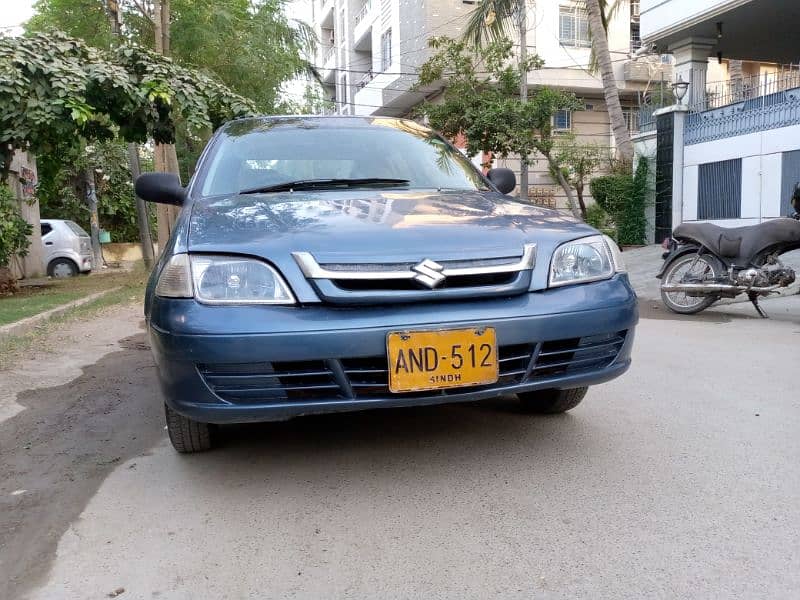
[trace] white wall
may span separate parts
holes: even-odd
[[[561,46],[559,39],[559,14],[561,6],[576,5],[575,0],[551,0],[529,4],[527,16],[528,30],[528,44],[544,61],[545,69],[530,73],[530,83],[561,86],[572,88],[602,90],[602,82],[598,74],[592,74],[589,69],[590,48],[570,47]],[[630,0],[622,0],[609,27],[609,50],[611,51],[615,76],[621,86],[624,86],[623,67],[623,60],[630,51]]]
[[[749,0],[641,0],[641,36],[643,40],[647,41],[654,37],[658,38],[662,33],[675,28],[687,25],[695,19],[702,17],[707,18],[716,13],[723,12],[735,6],[745,3]]]
[[[703,143],[684,146],[684,164],[682,216],[683,221],[696,221],[698,212],[698,181],[699,165],[719,161],[742,158],[742,196],[741,219],[711,221],[724,226],[738,226],[758,223],[762,220],[781,216],[781,209],[782,152],[800,150],[800,125],[798,125]]]

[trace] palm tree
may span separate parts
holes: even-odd
[[[613,134],[621,157],[631,162],[633,158],[633,147],[619,98],[619,93],[613,71],[611,57],[608,46],[606,14],[604,10],[608,2],[601,0],[586,0],[586,5],[592,42],[592,46],[602,78],[605,99],[611,122]]]
[[[481,47],[486,43],[513,35],[515,30],[518,37],[519,45],[520,97],[524,103],[527,99],[528,91],[527,74],[528,70],[526,0],[492,0],[480,2],[476,8],[471,11],[464,34],[464,38],[476,47]],[[528,156],[523,154],[520,158],[520,199],[524,201],[528,200]]]

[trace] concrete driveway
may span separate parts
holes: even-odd
[[[691,318],[673,316],[644,302],[631,371],[619,380],[592,389],[583,404],[567,415],[539,418],[520,413],[513,398],[470,404],[313,417],[284,423],[229,428],[223,448],[204,455],[178,456],[165,439],[159,393],[136,306],[61,333],[68,365],[44,364],[34,356],[4,377],[0,411],[0,597],[46,599],[107,598],[221,599],[226,598],[795,598],[800,585],[800,396],[796,393],[797,351],[800,346],[800,297],[769,301],[786,304],[786,318],[761,320],[734,306]],[[82,374],[74,374],[69,336],[91,347]]]

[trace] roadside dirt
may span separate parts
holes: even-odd
[[[79,516],[106,476],[119,464],[132,457],[144,454],[164,436],[160,395],[155,383],[153,362],[141,326],[141,307],[136,305],[111,308],[90,321],[73,323],[49,337],[49,352],[38,351],[20,359],[11,369],[0,372],[0,554],[0,598],[18,598],[37,584],[46,573],[62,535]]]

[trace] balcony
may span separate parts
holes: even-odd
[[[318,0],[317,10],[318,10],[315,20],[323,27],[328,28],[333,28],[333,21],[334,17],[333,13],[334,5],[334,0]]]
[[[687,116],[685,126],[685,144],[690,145],[786,127],[800,124],[800,87],[758,96],[721,107],[700,111],[693,110]]]
[[[354,42],[353,46],[355,50],[360,51],[370,50],[371,46],[372,28],[377,12],[374,7],[377,2],[376,0],[367,0],[354,18],[353,38]]]
[[[630,82],[648,83],[662,81],[672,81],[672,65],[660,62],[660,57],[658,61],[641,58],[634,60],[628,60],[623,63],[623,76],[625,81]]]
[[[322,59],[320,63],[321,65],[320,75],[323,81],[327,83],[331,83],[335,80],[336,64],[336,45],[332,45],[327,47],[321,48],[321,53]]]

